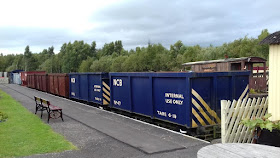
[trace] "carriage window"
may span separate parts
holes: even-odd
[[[231,63],[231,71],[236,71],[241,70],[241,63]]]

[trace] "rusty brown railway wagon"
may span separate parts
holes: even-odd
[[[36,89],[44,92],[49,92],[49,85],[48,78],[48,74],[37,74],[35,75],[36,83]]]
[[[35,89],[36,87],[36,83],[35,74],[27,74],[27,87]]]
[[[267,74],[266,59],[259,57],[251,57],[231,58],[227,58],[223,59],[215,60],[203,61],[191,62],[182,64],[185,68],[190,67],[191,67],[191,71],[198,72],[219,72],[226,71],[224,72],[231,71],[247,71],[247,70],[251,71],[249,83],[249,88],[252,89],[263,92],[267,92]],[[254,72],[254,68],[259,66],[264,67],[263,72]]]
[[[36,84],[36,82],[34,74],[44,74],[47,72],[43,71],[23,71],[21,72],[20,73],[20,74],[22,82],[22,86],[26,86],[32,88],[36,88],[35,82]],[[32,76],[33,74],[33,78]]]
[[[48,74],[49,91],[49,93],[50,93],[61,96],[68,98],[69,98],[69,78],[68,74],[64,73],[61,74],[55,73],[51,74]]]

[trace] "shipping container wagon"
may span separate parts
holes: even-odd
[[[18,80],[15,82],[13,81],[14,77],[13,75],[15,74],[20,74],[21,71],[24,71],[22,70],[14,70],[10,72],[9,73],[9,83],[16,84],[20,83],[18,81]],[[18,79],[17,76],[16,79]],[[19,75],[19,76],[20,76],[21,75]],[[20,82],[21,82],[21,81],[20,80]]]
[[[108,105],[110,102],[110,93],[109,78],[108,73],[98,72],[96,73],[71,73],[69,74],[70,80],[70,85],[69,83],[70,89],[69,94],[70,98],[91,102],[102,105]]]
[[[248,71],[244,71],[242,72],[225,72],[203,73],[188,72],[186,73],[110,73],[111,95],[111,107],[129,112],[147,116],[153,119],[161,120],[189,128],[193,128],[201,126],[213,125],[220,124],[221,119],[220,115],[221,109],[220,100],[227,99],[227,100],[238,99],[247,95],[248,91],[249,78],[250,72]]]
[[[36,81],[37,83],[35,76],[35,74],[27,74],[27,87],[31,88],[36,89]]]
[[[48,74],[35,74],[36,84],[36,89],[44,92],[48,92],[49,90]]]
[[[51,74],[48,74],[49,92],[50,93],[60,96],[64,97],[69,98],[69,78],[68,74],[64,73],[55,73]]]
[[[12,78],[11,83],[21,85],[21,82],[20,73],[12,73],[13,80]]]
[[[30,75],[33,74],[44,74],[47,72],[43,71],[24,71],[20,72],[20,73],[22,84],[22,86],[27,86],[28,84],[28,80],[27,75],[30,74]],[[31,81],[29,84],[31,85]]]

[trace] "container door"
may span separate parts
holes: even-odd
[[[60,95],[59,92],[60,87],[59,86],[59,81],[58,77],[60,76],[54,75],[53,76],[53,82],[54,90],[54,94],[59,95]]]
[[[154,116],[161,119],[170,121],[181,125],[185,125],[189,126],[190,118],[188,117],[190,114],[189,110],[187,110],[188,105],[187,102],[189,98],[187,94],[187,83],[186,78],[170,77],[156,77],[158,78],[153,78],[153,90],[154,108],[155,106],[154,112]]]
[[[61,76],[56,76],[58,77],[59,85],[59,95],[62,96],[67,97],[69,92],[67,94],[66,90],[67,92],[66,87],[68,85],[65,85],[70,83],[67,82],[66,84],[66,80],[67,76],[65,75]]]
[[[88,98],[89,85],[88,87],[88,74],[80,74],[80,79],[79,77],[80,82],[79,80],[80,86],[80,99],[86,101],[90,100]]]
[[[47,79],[47,75],[43,75],[42,77],[41,75],[42,80],[41,84],[42,82],[42,91],[47,92],[48,92],[48,85],[47,87],[48,84]]]
[[[132,104],[132,111],[136,113],[143,114],[152,117],[153,115],[152,96],[152,78],[146,77],[135,77],[135,76],[131,78],[131,86]]]
[[[130,77],[126,76],[111,76],[111,83],[110,81],[111,89],[111,106],[116,107],[114,108],[122,109],[127,111],[131,111],[132,107],[131,109],[130,94]]]
[[[68,97],[72,98],[79,99],[79,75],[77,74],[73,74],[69,75],[70,79],[69,78],[70,82],[70,88],[69,92],[70,90],[70,96]]]
[[[220,118],[216,112],[216,105],[215,90],[214,86],[213,77],[206,77],[202,78],[192,78],[191,81],[191,102],[192,108],[191,106],[192,116],[192,127],[211,125],[212,125],[220,123]]]
[[[233,94],[232,93],[233,98],[231,99],[236,99],[236,100],[240,98],[241,99],[242,99],[247,96],[247,95],[249,91],[249,78],[247,74],[247,76],[245,75],[241,75],[235,74],[237,75],[233,76],[233,83],[232,81],[233,92],[232,90]]]
[[[49,83],[50,89],[50,93],[55,94],[54,85],[54,76],[53,75],[49,75]]]
[[[18,84],[17,79],[17,74],[16,73],[12,73],[13,78],[11,82],[11,83]]]
[[[216,98],[216,102],[215,102],[217,106],[214,108],[216,108],[215,110],[219,118],[221,118],[221,106],[220,101],[223,100],[232,100],[232,87],[232,76],[218,76],[217,79],[217,87]]]
[[[108,99],[104,101],[103,100],[103,93],[104,93],[102,89],[103,89],[102,78],[101,74],[89,74],[89,87],[88,85],[89,91],[89,101],[95,103],[102,105],[108,105],[110,100],[110,88],[107,84],[106,92],[107,90],[108,94],[106,94]]]

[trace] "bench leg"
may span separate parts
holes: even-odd
[[[62,109],[60,112],[62,121],[64,122],[63,117]]]
[[[47,122],[49,123],[50,116],[50,112],[48,112],[48,121]]]
[[[37,114],[38,109],[36,105],[35,114]]]
[[[41,109],[41,118],[42,120],[43,110],[43,109]]]

